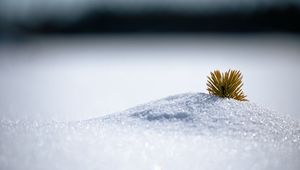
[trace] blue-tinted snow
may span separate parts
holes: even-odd
[[[288,117],[275,113],[251,103],[219,98],[201,93],[188,93],[168,97],[129,109],[123,112],[88,120],[76,122],[51,122],[47,123],[29,122],[15,122],[7,120],[1,120],[0,135],[0,169],[113,169],[226,169],[253,169],[257,170],[264,169],[291,169],[300,169],[300,123]]]

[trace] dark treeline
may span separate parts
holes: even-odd
[[[161,10],[155,10],[137,13],[115,12],[104,12],[100,10],[91,10],[87,12],[71,22],[66,22],[58,21],[57,19],[49,18],[34,24],[22,23],[16,23],[12,28],[17,28],[18,33],[25,34],[60,34],[95,33],[145,33],[184,32],[191,32],[195,33],[200,32],[215,32],[236,33],[259,32],[285,32],[300,33],[300,11],[298,7],[292,6],[285,6],[287,7],[263,9],[249,12],[240,10],[230,11],[216,12],[208,14],[203,12],[201,13],[195,13],[173,12]],[[5,31],[11,32],[9,27]]]

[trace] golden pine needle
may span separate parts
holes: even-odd
[[[207,89],[209,93],[223,98],[232,98],[236,100],[243,101],[247,101],[246,97],[248,97],[243,93],[242,88],[243,85],[242,80],[242,76],[240,71],[234,70],[230,70],[230,68],[227,72],[223,73],[222,74],[219,70],[215,70],[215,71],[210,73],[210,76],[207,76],[208,79],[207,84]]]

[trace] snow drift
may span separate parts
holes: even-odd
[[[61,123],[47,123],[13,122],[5,120],[1,120],[0,169],[223,169],[257,169],[300,169],[300,124],[296,121],[258,106],[252,103],[219,98],[214,96],[200,93],[188,93],[169,97],[132,108],[125,111],[94,119],[77,122]]]
[[[294,121],[288,117],[278,114],[249,102],[242,102],[230,99],[225,99],[210,95],[201,93],[187,93],[189,94],[184,94],[172,96],[156,101],[129,109],[123,112],[105,117],[106,118],[99,118],[105,120],[118,121],[131,126],[146,126],[149,128],[157,128],[157,123],[164,126],[159,126],[159,130],[164,130],[168,126],[168,131],[172,129],[177,132],[191,133],[201,135],[205,134],[224,135],[228,135],[236,137],[250,138],[254,138],[258,140],[279,141],[286,141],[294,143],[299,142],[300,127],[298,122]]]

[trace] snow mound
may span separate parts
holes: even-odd
[[[142,169],[147,170],[165,169],[179,170],[183,169],[196,170],[280,170],[300,170],[300,124],[296,121],[258,106],[249,102],[241,102],[227,99],[223,99],[202,93],[188,93],[169,97],[132,108],[125,111],[98,118],[76,122],[28,122],[4,120],[0,120],[0,169],[12,170],[25,169],[37,170],[68,169],[76,170],[89,169],[121,170],[126,169],[138,170]]]
[[[120,113],[102,118],[99,118],[103,120],[125,124],[132,126],[146,127],[149,129],[155,129],[161,131],[174,132],[179,133],[205,135],[223,135],[240,138],[249,138],[259,140],[272,142],[273,141],[281,141],[299,144],[300,138],[300,126],[299,122],[295,121],[288,117],[268,110],[249,102],[242,102],[230,99],[225,99],[202,93],[187,93],[172,96],[132,108]]]

